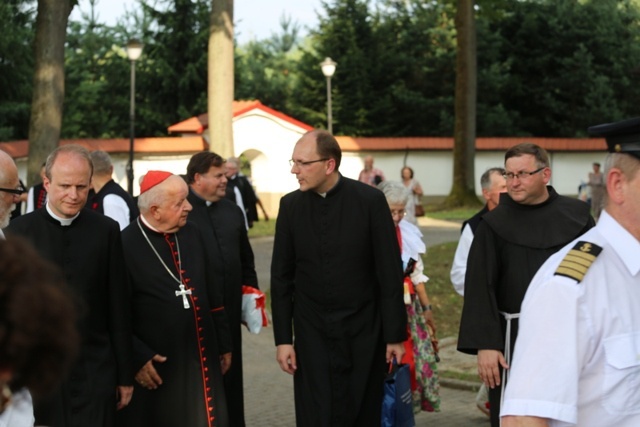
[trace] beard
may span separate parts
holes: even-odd
[[[13,204],[8,207],[4,208],[0,208],[0,229],[6,228],[9,224],[11,213],[15,207],[15,204]]]

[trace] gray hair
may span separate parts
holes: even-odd
[[[230,163],[232,165],[237,168],[239,168],[240,164],[240,162],[238,158],[234,157],[229,157],[226,161],[226,163]]]
[[[164,201],[166,197],[166,191],[164,191],[161,185],[156,185],[138,196],[138,206],[141,213],[148,213],[152,206],[160,206]]]
[[[611,169],[616,168],[620,170],[627,180],[632,180],[640,170],[640,161],[639,159],[631,155],[623,153],[609,153],[606,158],[604,164],[604,173],[605,179]],[[608,202],[608,194],[605,190],[604,199],[604,205],[606,206]]]
[[[399,182],[395,181],[387,181],[389,180],[379,183],[378,187],[384,194],[389,204],[406,205],[408,201],[410,196],[409,192],[403,184]]]
[[[94,173],[100,175],[111,174],[112,163],[109,154],[106,152],[101,150],[97,150],[90,153],[91,160],[93,165]]]
[[[500,175],[504,175],[505,173],[505,169],[500,167],[494,167],[486,170],[482,175],[480,181],[482,190],[489,190],[491,187],[491,176],[494,172]]]

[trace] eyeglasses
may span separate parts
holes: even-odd
[[[531,176],[541,171],[547,167],[545,166],[531,172],[523,171],[517,173],[507,172],[502,175],[506,180],[512,180],[515,178],[522,179],[522,178]]]
[[[406,213],[405,209],[401,209],[399,210],[390,210],[392,217],[397,215],[398,216],[403,217],[407,214]]]
[[[330,160],[327,158],[321,158],[323,159],[319,159],[310,161],[298,161],[291,159],[289,161],[290,166],[293,167],[294,165],[299,168],[305,166],[315,163]]]
[[[27,191],[21,186],[15,189],[1,188],[0,187],[0,191],[10,193],[16,195],[21,195]]]

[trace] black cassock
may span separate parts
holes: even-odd
[[[298,368],[294,376],[294,386],[297,426],[380,426],[381,403],[385,370],[385,344],[403,342],[407,337],[407,319],[403,301],[403,281],[401,260],[395,229],[385,197],[380,190],[341,176],[338,184],[323,197],[313,191],[289,193],[281,199],[277,221],[271,272],[273,324],[276,345],[294,343]]]
[[[258,288],[258,283],[255,269],[254,256],[248,237],[243,214],[240,208],[230,200],[224,198],[207,206],[206,202],[191,191],[188,198],[193,207],[188,220],[195,222],[200,228],[208,254],[208,263],[213,269],[216,287],[224,283],[224,304],[230,326],[233,349],[233,362],[231,368],[224,376],[224,381],[230,425],[236,427],[245,426],[244,413],[241,321],[242,284]]]
[[[56,264],[63,270],[68,284],[77,296],[81,314],[79,325],[82,341],[80,356],[59,390],[46,401],[35,403],[36,425],[60,427],[112,426],[115,418],[115,391],[117,385],[132,385],[130,303],[118,224],[111,219],[87,209],[82,210],[69,226],[62,226],[59,221],[50,216],[45,207],[13,220],[7,230],[7,234],[17,234],[27,237],[42,256]]]
[[[579,200],[558,195],[549,185],[549,198],[539,205],[522,205],[515,202],[505,193],[501,194],[500,203],[494,210],[485,214],[476,230],[468,259],[465,281],[464,303],[458,340],[458,351],[476,355],[479,349],[491,349],[504,351],[507,322],[501,312],[512,314],[519,313],[521,304],[530,283],[540,266],[553,254],[595,225],[587,204]],[[500,387],[495,387],[490,393],[492,425],[499,426]],[[512,319],[510,339],[512,356],[518,328],[518,319]]]
[[[133,398],[129,406],[119,412],[119,427],[194,427],[227,426],[228,421],[220,368],[219,355],[231,351],[228,327],[222,301],[222,290],[208,285],[212,279],[207,266],[203,244],[197,227],[189,222],[176,233],[168,234],[152,231],[139,219],[130,224],[122,233],[124,252],[132,286],[134,367],[135,373],[156,354],[168,357],[164,363],[153,363],[164,383],[154,390],[148,390],[136,384]],[[175,294],[180,285],[167,270],[165,266],[178,278],[178,264],[183,272],[183,279],[192,294],[184,296],[189,307],[185,309],[183,296]],[[163,265],[145,238],[140,226],[163,261]]]

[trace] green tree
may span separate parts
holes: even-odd
[[[455,28],[453,22],[455,8],[447,2],[426,2],[422,0],[409,0],[405,1],[389,0],[383,2],[377,11],[374,28],[378,46],[374,72],[374,88],[376,92],[376,100],[372,107],[373,126],[372,134],[394,136],[449,135],[453,126],[453,108],[455,52]]]
[[[245,99],[258,99],[267,106],[297,117],[296,106],[291,102],[297,80],[297,60],[299,56],[297,45],[299,26],[289,18],[283,16],[280,21],[280,33],[274,34],[269,38],[262,40],[254,40],[236,48],[235,71],[235,98],[240,100]]]
[[[31,0],[8,0],[0,3],[0,14],[3,18],[0,22],[0,31],[3,35],[0,39],[0,141],[8,141],[16,139],[26,139],[28,134],[30,107],[30,101],[33,79],[33,65],[32,44],[34,36],[35,2]]]
[[[166,127],[207,110],[207,48],[209,35],[210,5],[207,0],[158,0],[152,3],[147,0],[139,0],[142,8],[142,15],[138,30],[142,33],[140,38],[145,44],[143,55],[137,63],[136,74],[136,133],[142,135],[166,135]]]
[[[330,3],[323,0],[322,4],[326,15],[319,17],[319,27],[311,33],[312,44],[303,46],[300,62],[300,79],[296,89],[296,104],[308,106],[300,112],[304,120],[315,126],[326,126],[324,99],[318,96],[325,91],[325,81],[318,64],[326,57],[330,57],[338,63],[332,82],[333,96],[333,123],[334,133],[349,135],[370,135],[372,127],[371,107],[376,102],[375,89],[372,83],[372,70],[375,66],[377,50],[373,29],[373,24],[367,0],[335,0]],[[324,115],[324,121],[317,120]]]
[[[129,79],[129,64],[124,47],[126,34],[119,33],[117,28],[107,26],[98,22],[95,13],[96,0],[90,0],[91,11],[78,22],[69,22],[66,49],[66,85],[68,95],[65,100],[62,134],[62,138],[102,138],[123,137],[128,135]]]
[[[638,7],[629,1],[597,0],[578,2],[571,0],[516,1],[512,5],[512,12],[491,24],[492,30],[502,38],[500,63],[508,65],[508,77],[500,93],[505,109],[518,112],[519,133],[524,135],[569,137],[584,136],[585,130],[590,124],[616,120],[637,114],[635,105],[639,96],[638,67],[640,60]]]

